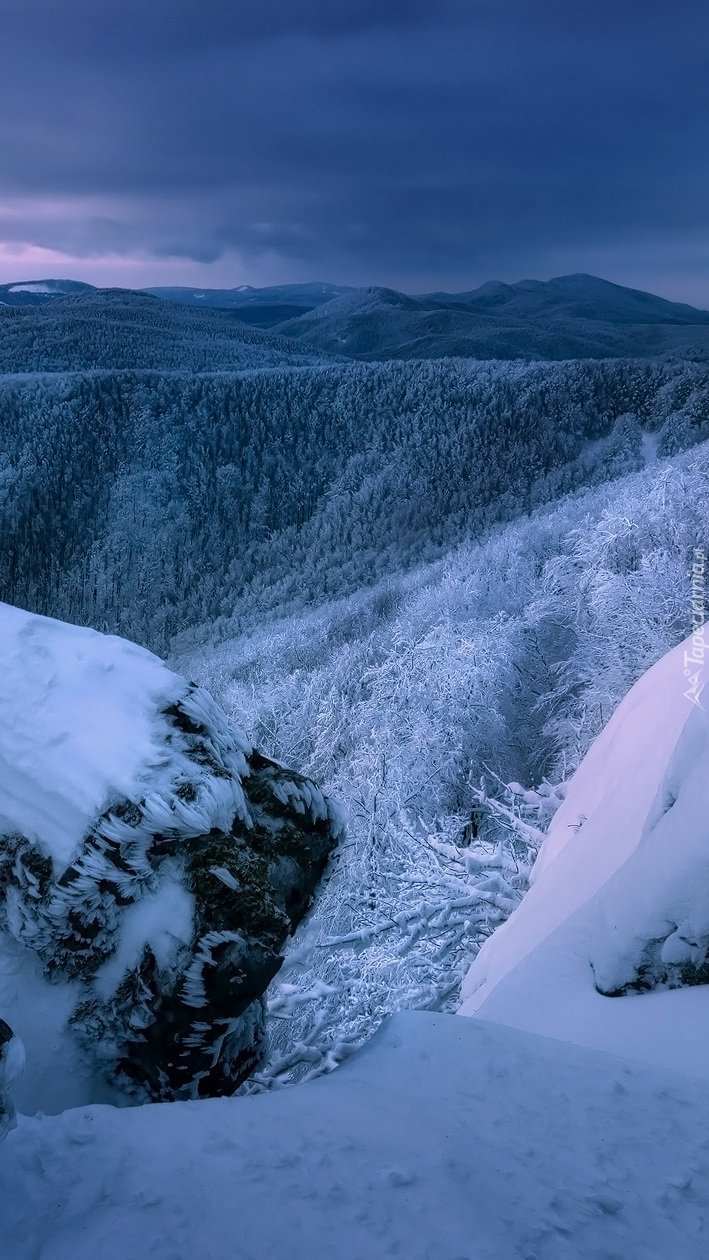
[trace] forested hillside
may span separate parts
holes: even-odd
[[[354,365],[210,375],[110,371],[80,375],[6,378],[0,387],[2,554],[0,558],[0,598],[36,611],[116,631],[164,652],[173,636],[203,622],[238,625],[356,590],[525,513],[568,492],[642,466],[651,453],[670,454],[709,434],[709,385],[706,366],[691,363],[591,362],[528,366],[444,361],[418,364]],[[97,319],[95,327],[110,339],[112,331]]]
[[[674,350],[706,353],[709,348],[709,313],[583,274],[559,277],[547,282],[527,280],[512,284],[492,282],[468,293],[434,293],[415,297],[380,287],[366,288],[342,295],[278,326],[280,330],[307,346],[360,359],[377,360],[464,356],[480,359],[548,359],[654,356]]]
[[[243,285],[230,289],[199,289],[180,287],[161,287],[149,288],[144,291],[164,299],[193,306],[229,311],[240,320],[259,327],[270,327],[306,313],[315,307],[353,290],[348,286],[316,282],[303,284],[289,284],[255,288],[249,285]]]
[[[0,373],[72,372],[112,369],[150,369],[158,371],[192,371],[237,370],[275,365],[320,362],[323,356],[277,335],[251,329],[222,312],[198,310],[127,290],[85,290],[65,295],[25,292],[5,295],[14,300],[26,298],[27,302],[10,305],[0,302]]]

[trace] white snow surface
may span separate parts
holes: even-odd
[[[68,1028],[68,1021],[79,999],[81,986],[76,982],[50,983],[44,975],[40,959],[28,948],[19,944],[7,933],[0,933],[0,1014],[19,1036],[27,1052],[28,1062],[26,1069],[12,1085],[10,1096],[20,1111],[56,1113],[68,1107],[79,1106],[91,1101],[121,1103],[119,1091],[103,1083],[92,1062],[81,1051]]]
[[[117,949],[100,968],[94,980],[94,987],[98,995],[106,1000],[114,993],[127,973],[139,964],[146,944],[149,945],[159,967],[167,971],[173,964],[180,945],[189,945],[194,935],[194,898],[177,876],[165,878],[156,891],[145,895],[126,910],[121,926],[121,933]]]
[[[460,1014],[474,1015],[709,1078],[709,989],[706,985],[604,997],[634,981],[649,944],[663,941],[661,957],[666,963],[700,961],[709,935],[709,715],[700,701],[706,666],[686,663],[697,651],[691,637],[660,660],[628,693],[569,783],[566,798],[554,818],[534,868],[530,890],[512,915],[484,945],[465,979]]]
[[[22,1119],[0,1148],[0,1211],[3,1260],[254,1260],[569,1260],[705,1260],[709,1245],[709,1085],[489,1023],[414,1011],[393,1016],[366,1047],[330,1076],[275,1093],[235,1099],[155,1105],[120,1111],[107,1107],[80,1108],[52,1118]]]
[[[29,613],[0,603],[0,833],[21,833],[39,844],[60,870],[70,863],[93,820],[119,795],[134,796],[143,781],[166,762],[166,750],[157,712],[184,692],[185,681],[173,673],[152,653],[125,640]]]

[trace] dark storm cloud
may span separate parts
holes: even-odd
[[[407,27],[429,14],[439,15],[446,9],[455,12],[458,7],[454,0],[330,0],[254,0],[250,3],[234,0],[105,0],[3,0],[3,28],[7,37],[35,47],[37,42],[50,41],[64,52],[82,53],[88,50],[111,59],[128,53],[132,58],[177,49],[193,50],[262,38],[273,39],[287,34],[337,36],[375,27]]]
[[[540,273],[555,255],[640,247],[660,254],[691,241],[707,263],[709,96],[706,54],[709,12],[704,2],[576,4],[526,0],[262,0],[248,4],[232,0],[4,0],[0,12],[0,236],[74,253],[126,251],[213,261],[231,249],[253,258],[268,254],[304,272],[363,282],[394,280],[413,289],[429,280],[450,283],[512,270]]]

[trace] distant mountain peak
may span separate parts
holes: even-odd
[[[94,292],[94,286],[82,282],[66,279],[47,278],[43,279],[13,282],[0,286],[0,304],[7,306],[32,306],[42,305],[63,297],[83,292]]]

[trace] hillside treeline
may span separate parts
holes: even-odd
[[[219,618],[232,625],[356,590],[391,572],[437,555],[441,548],[523,514],[582,485],[594,484],[641,466],[651,453],[671,453],[709,435],[709,381],[706,365],[625,361],[522,365],[438,361],[306,368],[212,375],[111,372],[4,380],[0,387],[0,598],[45,613],[123,634],[164,652],[175,633]]]

